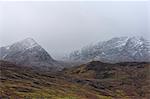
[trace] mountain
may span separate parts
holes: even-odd
[[[77,50],[73,52],[69,55],[69,59],[75,61],[87,61],[85,62],[92,60],[97,60],[105,62],[109,62],[113,63],[120,62],[144,62],[142,61],[149,62],[150,60],[150,42],[142,37],[115,37],[117,38],[113,38],[107,41],[100,42],[94,45],[90,45],[82,48],[81,50]]]
[[[41,47],[36,41],[31,38],[26,38],[28,39],[25,39],[21,41],[15,43],[11,45],[5,47],[1,47],[0,50],[0,58],[1,60],[5,60],[8,61],[13,62],[19,65],[30,66],[32,66],[44,69],[55,68],[61,68],[60,64],[50,56],[46,50]]]

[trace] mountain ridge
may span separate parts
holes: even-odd
[[[142,37],[116,37],[109,40],[100,42],[97,42],[99,43],[93,45],[87,46],[84,47],[79,50],[73,51],[75,52],[70,53],[69,58],[70,60],[77,61],[86,61],[96,60],[106,62],[116,63],[119,62],[136,62],[141,61],[139,62],[146,61],[150,62],[150,42],[144,38]]]

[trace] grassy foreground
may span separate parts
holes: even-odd
[[[0,79],[0,99],[8,99],[8,97],[11,99],[148,99],[149,95],[149,87],[150,89],[149,82],[149,64],[145,63],[135,64],[130,64],[132,65],[136,65],[131,68],[130,66],[121,66],[127,64],[119,64],[120,66],[118,67],[114,66],[113,68],[108,66],[103,67],[99,68],[102,64],[98,62],[92,62],[89,64],[83,65],[73,68],[62,71],[64,72],[58,73],[44,72],[37,69],[34,69],[30,67],[17,66],[17,65],[4,61],[0,61],[1,66]],[[105,65],[107,64],[103,64],[103,66]],[[97,69],[100,68],[100,70]]]

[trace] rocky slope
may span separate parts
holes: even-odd
[[[97,60],[105,62],[109,62],[113,63],[118,62],[144,62],[142,61],[149,62],[150,60],[150,42],[142,37],[120,37],[116,38],[113,38],[107,41],[100,42],[94,45],[87,46],[83,48],[80,50],[75,51],[70,54],[69,59],[75,61],[87,61],[85,62],[92,60]]]
[[[93,61],[88,63],[87,63],[73,68],[64,70],[64,72],[65,74],[71,76],[69,77],[73,79],[71,81],[75,83],[79,83],[83,85],[86,85],[91,87],[98,92],[101,93],[106,96],[110,96],[114,98],[115,99],[148,99],[149,96],[150,98],[150,90],[149,92],[150,86],[150,81],[149,83],[150,77],[150,71],[149,73],[150,67],[150,63],[142,62],[128,62],[111,64],[109,63],[105,63],[98,61]]]

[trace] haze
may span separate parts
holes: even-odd
[[[75,49],[79,49],[84,46],[89,44],[98,42],[100,41],[107,40],[113,37],[126,36],[143,36],[149,40],[150,35],[149,22],[150,24],[149,16],[150,10],[148,11],[149,6],[148,1],[132,2],[74,2],[52,2],[0,2],[0,46],[5,46],[13,43],[17,41],[22,40],[28,37],[34,38],[41,46],[47,50],[52,57],[56,59],[60,59]]]

